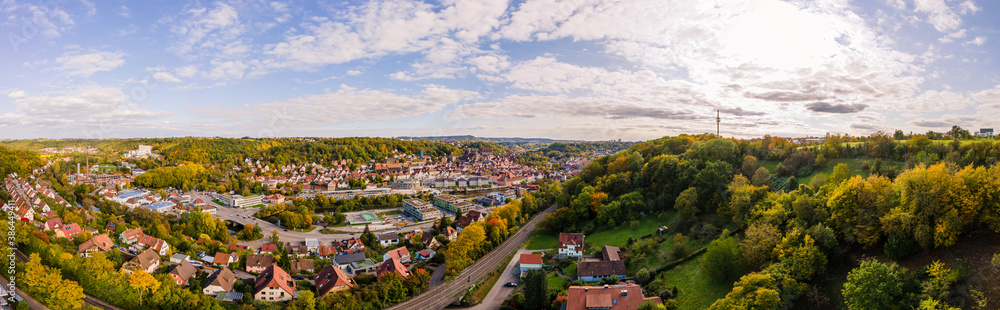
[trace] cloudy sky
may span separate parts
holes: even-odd
[[[943,131],[956,124],[976,131],[981,127],[1000,127],[999,1],[969,0],[784,1],[554,0],[501,1],[497,0],[294,2],[236,1],[182,3],[177,1],[0,0],[3,38],[0,44],[0,138],[219,136],[359,136],[458,135],[640,140],[684,133],[714,132],[716,111],[721,111],[723,135],[737,137],[822,135],[828,132],[866,135],[878,130]]]

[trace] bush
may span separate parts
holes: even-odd
[[[713,241],[709,245],[705,254],[704,254],[701,266],[703,273],[716,282],[723,282],[733,280],[741,274],[742,270],[742,260],[739,249],[736,242],[732,237],[726,236]]]
[[[911,236],[898,233],[893,233],[888,236],[884,246],[884,251],[887,257],[891,259],[895,259],[905,257],[919,252],[921,249],[919,245]]]

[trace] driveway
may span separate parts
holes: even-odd
[[[502,302],[512,294],[516,288],[507,287],[503,284],[512,282],[516,283],[520,283],[520,273],[514,273],[514,270],[518,270],[517,265],[519,260],[520,254],[528,254],[539,251],[547,251],[545,250],[527,250],[522,248],[517,251],[495,284],[481,303],[468,309],[481,310],[492,310],[499,309]]]
[[[428,287],[433,287],[441,283],[442,283],[443,279],[446,274],[446,268],[447,268],[446,264],[441,264],[435,268],[431,276],[430,283]]]

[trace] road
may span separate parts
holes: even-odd
[[[515,274],[514,271],[516,269],[520,254],[528,254],[539,251],[548,251],[546,250],[527,250],[522,248],[517,251],[495,284],[481,303],[471,308],[473,310],[495,310],[500,308],[501,304],[516,288],[507,287],[503,284],[510,283],[520,283],[520,273]]]
[[[446,272],[446,268],[447,268],[446,264],[440,264],[434,271],[431,276],[431,280],[429,286],[430,287],[434,287],[442,283]]]
[[[18,296],[23,298],[22,302],[26,303],[29,309],[34,310],[48,310],[49,308],[45,306],[26,293],[26,292],[21,291],[19,287],[16,292]],[[3,285],[3,287],[8,288],[9,284],[6,277],[0,277],[0,285]],[[6,296],[3,297],[6,298]]]
[[[457,300],[475,284],[484,279],[499,265],[507,258],[515,253],[527,240],[531,233],[535,231],[538,223],[544,216],[543,215],[555,211],[556,205],[546,210],[524,225],[521,229],[492,251],[461,273],[454,279],[447,283],[431,288],[427,291],[404,302],[393,306],[387,309],[405,310],[412,309],[442,309]]]
[[[123,310],[104,301],[87,294],[84,295],[83,301],[88,304],[97,308],[112,310]],[[28,303],[29,309],[49,309],[42,305],[26,294],[26,293],[19,291],[19,294],[27,300],[29,300]],[[15,248],[15,257],[22,262],[28,262],[29,258],[26,254]],[[4,286],[6,286],[6,280],[4,280]]]

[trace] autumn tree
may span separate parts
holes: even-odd
[[[770,260],[772,251],[778,244],[781,240],[781,233],[776,226],[759,221],[749,226],[746,231],[745,236],[740,245],[741,251],[745,262],[748,268],[753,269],[759,269]]]
[[[135,290],[139,296],[139,304],[142,305],[142,296],[148,291],[151,293],[155,293],[159,289],[161,282],[151,275],[141,270],[137,270],[132,272],[129,278],[129,285]]]
[[[887,264],[872,260],[868,260],[850,272],[842,290],[844,301],[848,309],[852,310],[901,309],[900,300],[903,296],[903,276],[904,270],[893,263]]]

